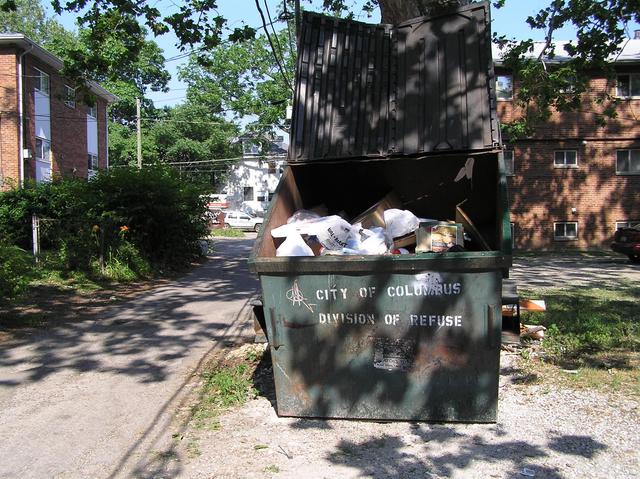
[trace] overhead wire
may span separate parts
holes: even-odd
[[[279,70],[286,84],[291,91],[294,90],[292,85],[278,56],[277,52],[270,34],[267,27],[267,22],[262,9],[260,5],[260,0],[255,0],[255,4],[257,8],[261,18],[264,28],[267,39],[269,43],[275,60]]]
[[[281,60],[282,58],[283,63],[285,62],[285,58],[284,51],[281,44],[275,29],[274,27],[274,23],[271,17],[270,12],[270,11],[267,0],[263,0],[271,28],[272,31],[275,39],[275,43],[276,43],[280,52]],[[285,63],[285,67],[286,69],[286,65]]]

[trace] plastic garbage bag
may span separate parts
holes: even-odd
[[[337,250],[346,247],[350,239],[354,237],[355,233],[350,223],[339,217],[334,215],[313,220],[307,223],[309,230],[309,234],[315,235],[320,243],[327,249],[332,250]]]
[[[388,253],[389,247],[389,243],[385,229],[377,227],[366,230],[362,230],[361,234],[367,238],[361,241],[359,249],[362,253],[360,254],[366,254],[375,255]]]
[[[384,211],[384,219],[388,236],[392,238],[400,237],[413,232],[418,229],[419,224],[419,220],[411,211],[396,209],[389,209]]]
[[[355,232],[351,225],[346,221],[338,216],[334,215],[285,224],[272,230],[271,233],[274,238],[286,238],[295,233],[302,235],[316,236],[318,240],[324,248],[331,250],[336,250],[341,249],[347,246],[349,240],[354,237]]]
[[[315,256],[312,250],[304,241],[300,234],[293,232],[292,234],[288,235],[285,241],[276,249],[276,257],[309,256]]]
[[[297,211],[287,220],[287,224],[295,223],[300,222],[305,222],[305,221],[317,219],[321,217],[318,213],[308,210],[301,209]]]

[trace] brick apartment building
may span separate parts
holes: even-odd
[[[508,178],[514,248],[523,250],[582,249],[608,248],[616,229],[622,226],[640,223],[640,38],[629,39],[615,62],[617,78],[611,79],[597,72],[591,76],[589,92],[585,95],[580,111],[569,113],[554,112],[548,122],[536,128],[534,135],[530,138],[505,144],[505,156]],[[501,122],[509,122],[523,114],[513,101],[520,84],[501,64],[499,53],[496,49],[494,55],[498,101],[497,108]],[[597,95],[607,90],[618,99],[617,118],[608,120],[605,127],[597,126],[595,112],[601,112],[603,107],[595,102]],[[550,63],[563,61],[561,44],[556,44],[556,57]]]
[[[94,105],[89,106],[76,99],[74,85],[59,74],[64,62],[21,34],[0,34],[0,188],[5,189],[22,184],[27,178],[45,182],[55,175],[72,175],[88,179],[99,169],[108,168],[107,127],[107,105],[117,100],[115,96],[96,83],[91,82],[88,86],[96,100]]]

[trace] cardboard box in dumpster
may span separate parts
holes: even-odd
[[[421,223],[416,233],[416,253],[431,252],[445,252],[455,245],[463,246],[463,232],[462,225],[457,223],[439,222]]]

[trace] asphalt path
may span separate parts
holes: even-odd
[[[97,315],[95,320],[69,323],[0,345],[0,478],[66,478],[173,477],[179,473],[180,461],[172,455],[171,441],[175,433],[174,414],[187,399],[194,384],[193,375],[208,352],[218,347],[246,338],[252,331],[250,300],[257,292],[258,279],[248,271],[246,261],[254,239],[216,240],[216,251],[206,263],[179,280],[151,291],[132,301],[114,306],[107,314]]]
[[[151,291],[134,300],[114,306],[107,314],[97,314],[94,320],[67,323],[0,345],[0,478],[66,478],[175,477],[184,472],[179,450],[175,446],[176,426],[175,413],[188,406],[187,401],[195,384],[194,375],[208,353],[219,347],[245,340],[252,334],[250,299],[258,293],[258,279],[248,271],[246,262],[255,234],[245,239],[217,239],[215,252],[207,262],[179,280]],[[521,287],[538,288],[612,284],[640,279],[639,268],[620,257],[542,256],[517,258],[511,274]]]

